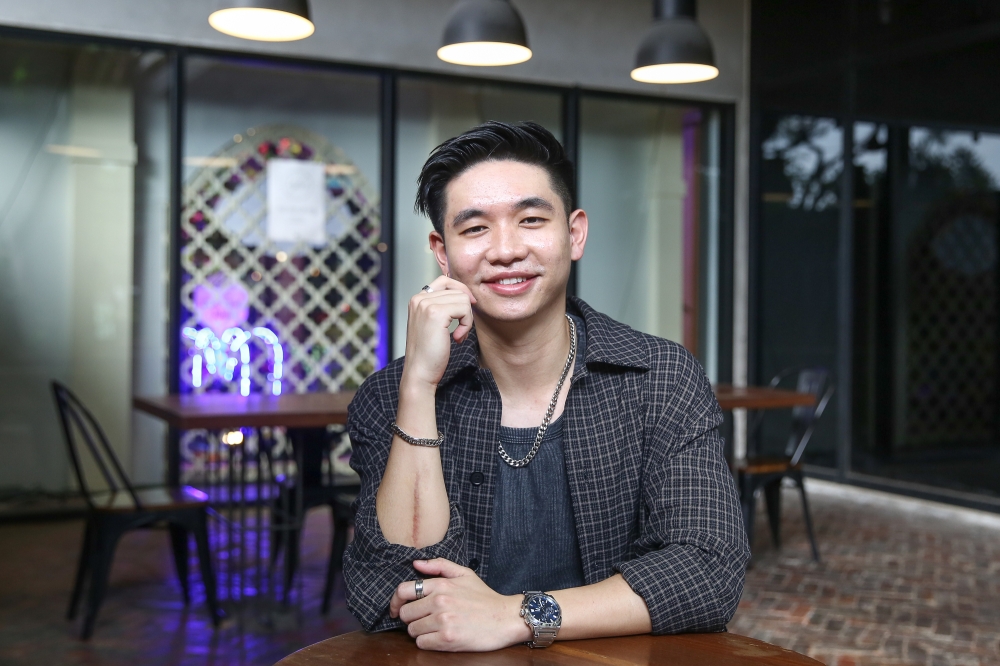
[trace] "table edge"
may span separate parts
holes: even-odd
[[[801,661],[801,666],[823,666],[822,662],[808,656],[780,646],[755,638],[729,632],[689,632],[677,634],[663,635],[641,634],[637,637],[674,639],[689,643],[695,641],[720,642],[736,638],[751,645],[761,645],[793,656]],[[296,650],[275,663],[274,666],[290,666],[292,658],[300,654],[327,643],[351,640],[352,637],[361,636],[372,638],[380,635],[405,634],[403,630],[395,630],[380,632],[369,632],[361,629],[331,637]],[[553,647],[563,646],[584,645],[597,641],[626,639],[630,637],[625,636],[562,641],[555,643]],[[523,646],[514,645],[497,651],[516,649]],[[459,654],[480,654],[478,653],[455,653]],[[417,649],[413,644],[413,649]]]

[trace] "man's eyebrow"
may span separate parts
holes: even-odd
[[[555,212],[555,208],[552,203],[545,199],[540,197],[528,197],[514,204],[511,209],[516,212],[529,208],[538,208],[552,212]]]
[[[472,218],[484,216],[486,215],[483,210],[474,208],[469,208],[461,211],[453,217],[452,225],[456,226]]]

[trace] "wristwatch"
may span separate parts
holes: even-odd
[[[560,629],[562,617],[560,607],[552,596],[542,591],[526,591],[521,605],[520,614],[533,633],[533,640],[526,644],[532,648],[541,648],[550,646],[554,641]]]

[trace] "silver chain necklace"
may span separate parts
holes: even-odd
[[[542,423],[537,433],[533,446],[526,456],[519,460],[513,459],[505,450],[502,443],[498,441],[498,452],[503,461],[512,467],[517,468],[523,467],[530,463],[539,450],[545,433],[550,424],[551,419],[556,407],[560,393],[569,371],[572,366],[576,356],[577,346],[576,325],[572,318],[566,313],[566,318],[569,323],[571,343],[568,357]]]

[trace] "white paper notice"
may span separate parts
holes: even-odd
[[[267,235],[270,240],[278,242],[306,242],[316,246],[326,244],[325,222],[326,216],[325,166],[320,162],[273,158],[266,162],[267,192]]]

